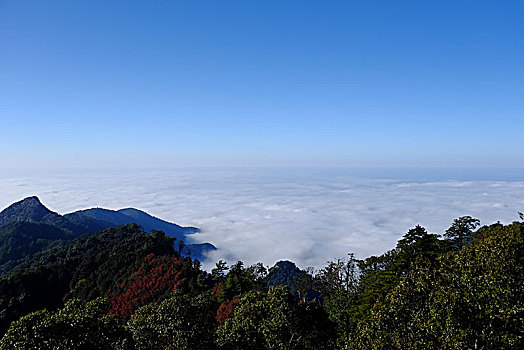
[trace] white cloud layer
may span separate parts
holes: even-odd
[[[517,211],[524,211],[524,182],[506,181],[443,181],[421,182],[356,178],[349,171],[287,170],[278,169],[222,170],[133,170],[77,172],[0,177],[0,209],[29,195],[37,195],[47,207],[62,214],[80,209],[99,207],[114,209],[134,207],[166,220],[182,225],[199,227],[202,232],[193,236],[196,241],[212,243],[220,249],[210,255],[211,261],[204,266],[208,268],[221,258],[231,263],[241,259],[247,265],[260,261],[272,266],[277,260],[292,259],[301,267],[313,266],[320,267],[328,260],[346,256],[347,252],[354,252],[361,258],[374,254],[379,254],[395,246],[396,242],[408,229],[419,223],[433,233],[442,233],[457,216],[470,215],[479,218],[484,225],[497,221],[510,222],[518,218]]]

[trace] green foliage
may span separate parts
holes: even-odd
[[[480,221],[470,216],[462,216],[461,218],[455,219],[451,226],[446,230],[445,235],[448,239],[451,244],[453,248],[461,248],[465,245],[471,242],[473,238],[473,231],[480,225]]]
[[[429,234],[426,229],[418,225],[414,228],[409,230],[397,244],[395,262],[390,265],[390,270],[398,275],[402,275],[408,272],[410,265],[414,263],[418,260],[422,260],[434,262],[440,252],[441,245],[436,234]]]
[[[243,267],[243,262],[239,261],[237,263],[231,266],[227,275],[223,278],[223,282],[221,282],[221,290],[218,296],[218,301],[220,302],[229,301],[239,297],[248,292],[254,290],[264,290],[264,284],[263,280],[266,271],[263,265],[259,264],[251,266],[247,269]],[[219,267],[217,263],[217,268]]]
[[[28,230],[16,229],[34,241],[35,251],[0,279],[0,328],[9,329],[0,342],[0,349],[228,349],[517,349],[524,348],[524,223],[517,222],[505,226],[499,223],[478,228],[478,219],[462,217],[455,220],[442,240],[419,225],[409,230],[399,241],[395,248],[381,255],[358,261],[351,253],[348,258],[331,261],[314,276],[312,270],[302,271],[291,262],[280,262],[268,272],[261,263],[245,268],[241,261],[229,267],[221,260],[211,274],[201,271],[199,261],[181,257],[173,246],[173,240],[154,230],[149,236],[136,225],[122,226],[72,240],[42,224],[20,225]],[[18,247],[15,239],[0,247],[0,254],[9,252],[5,247]],[[307,302],[313,287],[316,291],[316,302]],[[0,230],[0,236],[11,237],[14,233]],[[119,314],[123,319],[115,318],[111,313]],[[110,301],[98,297],[111,296]]]
[[[133,339],[136,343],[135,348],[147,350],[152,349],[171,349],[175,350],[194,349],[214,349],[214,331],[216,324],[214,317],[214,310],[215,304],[212,298],[204,295],[194,299],[176,292],[175,296],[156,305],[152,304],[140,308],[128,323]]]
[[[5,331],[11,322],[26,314],[43,308],[54,309],[61,306],[64,300],[74,297],[89,300],[101,296],[105,296],[109,289],[114,290],[138,268],[147,254],[154,253],[160,255],[168,254],[174,255],[172,239],[165,237],[146,235],[135,223],[105,230],[95,234],[83,236],[67,244],[36,254],[29,260],[21,264],[7,275],[0,279],[0,331]]]
[[[222,260],[220,260],[220,261],[216,263],[216,267],[212,269],[211,274],[212,279],[218,282],[222,281],[226,275],[226,273],[229,268],[226,262]]]
[[[349,349],[382,349],[386,348],[397,349],[432,349],[433,339],[428,333],[422,318],[426,317],[428,310],[428,306],[426,302],[427,294],[431,292],[432,281],[427,269],[421,267],[410,271],[406,275],[392,291],[372,305],[367,318],[361,320],[356,328],[352,330],[349,336],[351,340],[349,344]]]
[[[1,227],[0,228],[0,274],[4,274],[9,271],[25,259],[36,253],[50,248],[59,246],[77,237],[67,231],[51,225],[39,223],[21,222],[13,222]]]
[[[356,290],[358,283],[358,275],[357,268],[358,260],[354,258],[354,254],[350,253],[347,260],[342,259],[338,259],[335,261],[328,261],[327,266],[320,270],[318,274],[315,276],[316,286],[322,293],[325,298],[329,298],[329,296],[336,293],[340,290],[350,293]]]
[[[447,256],[443,262],[441,278],[432,298],[429,302],[435,325],[441,330],[441,336],[444,346],[450,348],[495,348],[499,349],[524,348],[524,224],[516,222],[508,226],[494,225],[481,231],[483,236],[457,253]]]
[[[457,251],[453,251],[442,256],[437,265],[419,262],[401,281],[395,289],[387,296],[386,300],[373,306],[370,318],[362,321],[359,325],[359,331],[350,336],[349,347],[357,349],[363,348],[376,349],[388,348],[399,349],[519,349],[524,347],[524,263],[523,259],[524,243],[524,223],[514,223],[507,226],[497,224],[480,229],[483,237]]]
[[[108,299],[97,299],[86,303],[80,300],[72,300],[67,302],[64,308],[55,312],[50,312],[46,310],[37,311],[21,318],[13,323],[4,337],[0,341],[0,350],[23,349],[109,349],[131,349],[128,339],[130,335],[123,325],[116,317],[106,315],[109,305]]]
[[[324,307],[329,317],[336,325],[339,341],[343,342],[351,332],[355,331],[356,326],[359,320],[358,315],[359,315],[358,308],[357,297],[355,293],[349,293],[341,289],[331,295],[324,303]]]
[[[250,292],[240,299],[239,303],[235,310],[234,316],[217,329],[217,344],[223,349],[333,349],[335,336],[334,328],[323,309],[316,303],[299,304],[284,286],[271,287],[267,293],[259,292]]]

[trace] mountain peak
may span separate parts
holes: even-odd
[[[39,222],[41,221],[43,217],[53,212],[51,211],[42,204],[37,196],[31,196],[12,204],[1,212],[0,213],[0,227],[8,223],[16,221]]]
[[[17,202],[13,204],[19,203],[23,203],[23,202],[35,204],[39,205],[43,205],[42,204],[40,200],[37,196],[29,196],[18,202]]]
[[[36,196],[30,196],[12,204],[8,207],[39,207],[41,206],[45,208],[38,197]]]

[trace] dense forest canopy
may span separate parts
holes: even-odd
[[[8,223],[0,228],[0,254],[3,270],[0,279],[0,327],[3,334],[0,349],[30,348],[85,349],[406,349],[518,349],[524,347],[523,251],[524,223],[517,221],[507,225],[499,223],[480,227],[478,219],[464,216],[456,219],[442,235],[430,233],[422,226],[416,226],[405,233],[394,248],[380,255],[359,260],[352,253],[329,262],[322,268],[301,270],[291,261],[282,261],[270,268],[260,263],[245,267],[241,261],[230,264],[220,260],[211,272],[202,271],[199,260],[183,255],[184,243],[156,230],[146,231],[136,224],[123,225],[79,236],[47,223],[22,222]]]

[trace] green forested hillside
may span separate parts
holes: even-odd
[[[0,326],[4,331],[11,321],[29,312],[42,308],[56,308],[69,298],[78,297],[88,300],[101,296],[106,296],[110,289],[115,289],[138,269],[147,255],[153,254],[161,256],[175,254],[173,250],[173,240],[161,234],[148,235],[135,224],[108,229],[92,235],[86,235],[68,243],[52,248],[40,253],[35,254],[0,279]]]
[[[13,222],[1,227],[0,228],[0,274],[3,274],[22,262],[26,258],[36,253],[64,243],[77,237],[77,236],[56,226],[42,223],[22,222]]]
[[[281,262],[269,270],[261,264],[245,267],[241,261],[229,266],[221,260],[210,274],[201,270],[199,261],[181,257],[173,247],[173,241],[158,230],[148,235],[136,225],[122,226],[79,238],[36,254],[0,280],[2,327],[7,331],[0,342],[0,349],[29,348],[91,349],[435,349],[520,349],[524,347],[524,263],[523,259],[524,223],[495,224],[478,228],[478,220],[462,216],[441,236],[429,233],[419,225],[407,232],[393,249],[381,255],[359,260],[352,254],[343,259],[335,259],[319,270],[300,270],[289,261]]]

